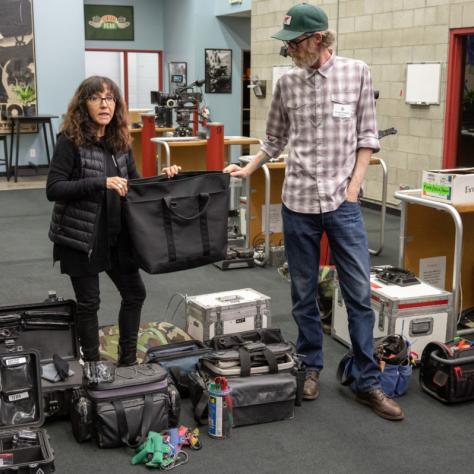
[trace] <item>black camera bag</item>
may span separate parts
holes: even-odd
[[[285,341],[279,329],[259,329],[240,333],[217,336],[211,340],[210,344],[215,350],[202,357],[199,370],[188,374],[190,395],[194,410],[195,420],[202,424],[207,423],[207,403],[209,395],[208,386],[216,376],[226,376],[233,401],[233,426],[238,426],[290,419],[294,417],[294,407],[301,404],[304,381],[304,371],[299,365],[294,355],[293,347]]]
[[[188,341],[180,341],[164,345],[155,346],[148,349],[145,357],[144,362],[155,362],[166,368],[172,377],[182,399],[189,396],[189,387],[188,374],[196,369],[200,359],[212,350],[202,342],[197,340],[192,340]]]
[[[89,401],[92,420],[93,436],[101,448],[112,448],[125,445],[135,447],[145,440],[149,431],[159,432],[178,425],[180,410],[180,399],[178,391],[169,378],[167,371],[158,364],[149,363],[126,367],[117,367],[115,374],[115,380],[110,383],[101,383],[86,389],[86,394]],[[85,424],[91,422],[85,415],[84,420]],[[79,433],[83,437],[85,433]]]

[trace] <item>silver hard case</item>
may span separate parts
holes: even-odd
[[[202,341],[209,340],[216,336],[262,328],[270,327],[270,297],[250,288],[241,289],[187,297],[186,303],[186,331],[195,339]]]
[[[375,315],[375,321],[373,335],[375,339],[389,335],[400,334],[410,341],[414,358],[421,357],[424,348],[429,342],[436,341],[444,342],[451,338],[449,331],[452,326],[453,310],[453,302],[452,293],[439,289],[420,280],[420,284],[406,287],[380,282],[375,274],[371,274],[371,305]],[[347,313],[338,283],[334,288],[331,336],[346,345],[351,346],[347,322]]]

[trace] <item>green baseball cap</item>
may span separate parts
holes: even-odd
[[[328,18],[325,12],[320,8],[316,6],[304,3],[293,6],[286,14],[283,21],[283,29],[271,37],[284,41],[291,41],[306,33],[324,31],[328,29]]]

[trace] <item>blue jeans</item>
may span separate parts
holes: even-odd
[[[347,309],[349,330],[354,356],[354,375],[357,381],[357,390],[364,391],[380,387],[379,377],[380,373],[373,356],[373,336],[374,314],[371,308],[370,295],[370,259],[365,229],[359,204],[345,201],[337,210],[320,214],[306,214],[294,212],[282,205],[282,211],[285,247],[291,279],[292,313],[298,327],[297,351],[302,357],[302,362],[307,367],[320,371],[323,367],[323,336],[321,320],[316,298],[318,284],[320,252],[320,240],[324,230],[327,235],[332,255],[338,274],[342,294]]]

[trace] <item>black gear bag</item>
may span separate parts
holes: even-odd
[[[137,262],[143,270],[152,274],[169,272],[191,268],[226,259],[227,243],[230,175],[226,172],[183,172],[171,178],[160,176],[130,180],[128,193],[125,204],[126,219]]]
[[[474,399],[474,348],[469,341],[457,337],[454,341],[445,343],[439,342],[432,342],[427,345],[423,351],[420,364],[420,384],[422,389],[435,398],[446,403],[453,403],[466,401]]]
[[[75,397],[77,405],[72,408],[72,423],[74,435],[79,442],[88,440],[87,428],[92,429],[92,436],[101,448],[112,448],[122,446],[136,447],[145,440],[149,431],[159,432],[178,425],[180,410],[180,400],[178,391],[170,380],[167,371],[158,364],[140,364],[128,367],[118,367],[115,372],[115,377],[113,381],[108,383],[100,383],[86,388],[84,393]]]

